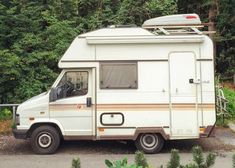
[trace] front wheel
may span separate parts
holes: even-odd
[[[138,150],[142,151],[149,154],[157,153],[162,149],[164,144],[164,140],[160,134],[148,133],[144,133],[146,134],[140,134],[137,139],[136,138],[135,144]]]
[[[31,135],[31,141],[30,139],[31,146],[34,152],[38,154],[49,154],[56,153],[54,152],[58,149],[60,142],[60,137],[58,132],[54,127],[50,126],[41,126],[37,128],[36,128]]]

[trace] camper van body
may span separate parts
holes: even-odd
[[[31,138],[33,148],[36,153],[53,153],[56,149],[49,149],[51,145],[61,137],[67,140],[135,140],[138,148],[148,153],[158,152],[162,147],[164,140],[187,139],[193,139],[203,137],[208,137],[216,121],[215,106],[213,43],[208,36],[201,34],[157,35],[143,28],[136,27],[120,28],[113,27],[100,29],[77,36],[59,62],[59,67],[63,70],[49,91],[28,100],[18,107],[16,119],[17,127],[14,131],[15,138]],[[61,92],[65,88],[74,94],[67,95]],[[65,83],[70,80],[70,84]],[[58,134],[53,137],[53,133]]]

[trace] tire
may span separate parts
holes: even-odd
[[[31,139],[30,140],[31,146],[34,152],[38,154],[51,154],[55,153],[58,148],[60,144],[60,137],[58,132],[54,127],[50,126],[40,126],[34,130],[31,135]]]
[[[160,152],[160,151],[163,147],[164,143],[164,140],[160,134],[148,133],[144,133],[146,134],[140,134],[136,140],[135,142],[135,146],[136,146],[138,150],[143,151],[143,152],[148,154],[152,154]]]

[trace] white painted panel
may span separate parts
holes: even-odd
[[[184,96],[189,97],[193,96],[194,98],[196,93],[195,94],[196,89],[195,88],[195,84],[191,84],[189,83],[189,79],[193,79],[194,81],[196,80],[195,71],[195,57],[193,53],[189,52],[185,53],[174,53],[170,55],[170,72],[171,92],[171,96],[184,97]],[[174,103],[174,101],[171,102]]]
[[[209,91],[214,92],[214,72],[213,61],[201,61],[201,70],[202,78],[201,76],[202,88],[203,92],[205,91]]]
[[[212,40],[207,36],[206,35],[202,36],[204,37],[204,42],[200,44],[201,46],[200,45],[201,51],[201,59],[213,59],[213,44]]]
[[[92,117],[88,116],[89,117],[75,116],[70,116],[66,117],[53,117],[53,119],[55,119],[59,121],[62,125],[64,129],[65,135],[73,136],[82,135],[92,135],[92,129],[91,125],[92,121]]]
[[[117,44],[101,45],[97,45],[96,48],[96,59],[99,60],[151,60],[168,59],[168,53],[171,51],[192,51],[196,53],[198,53],[198,49],[199,48],[195,47],[199,45],[190,43],[186,44],[186,43],[181,44],[175,43],[177,44],[172,44],[166,43],[168,44]]]
[[[119,110],[117,109],[112,109],[114,110],[109,110],[109,112],[119,112],[123,114],[124,116],[124,122],[122,126],[120,127],[156,127],[169,126],[169,111],[168,109],[162,110],[139,110],[128,110],[128,111],[124,109]],[[103,125],[101,124],[100,117],[101,114],[107,111],[98,111],[97,114],[97,125],[98,127],[102,127]]]
[[[216,120],[216,112],[214,111],[208,111],[204,110],[203,112],[203,116],[204,122],[203,124],[206,126],[210,125],[211,126],[215,124]]]
[[[60,67],[61,61],[78,60],[95,60],[95,46],[93,45],[87,45],[86,40],[85,38],[75,38],[73,42],[71,44],[67,50],[64,54],[59,63],[59,67]]]
[[[148,92],[133,90],[134,91],[126,90],[119,90],[115,89],[117,90],[103,90],[98,92],[97,97],[97,103],[100,104],[130,104],[130,103],[134,104],[138,103],[141,104],[148,103],[146,104],[157,103],[169,103],[169,96],[168,92],[163,93],[161,92],[157,92],[151,91],[153,92]]]
[[[97,130],[98,137],[99,136],[109,136],[114,135],[112,136],[123,135],[121,136],[125,135],[124,136],[126,135],[133,136],[135,132],[135,128],[124,128],[126,129],[120,128],[121,129],[117,128],[113,129],[109,128],[105,128],[103,132],[99,132],[99,130]]]
[[[172,130],[172,136],[196,136],[198,135],[199,127],[197,127],[197,114],[195,111],[191,111],[187,110],[188,111],[177,110],[173,110],[171,115],[172,117],[172,127],[171,132]]]
[[[155,91],[165,93],[163,92],[168,92],[168,85],[169,87],[168,81],[169,77],[168,76],[169,72],[168,71],[168,61],[160,62],[162,61],[155,61],[150,62],[139,62],[138,65],[138,75],[139,79],[138,82],[139,90],[142,91],[148,91],[150,92]]]

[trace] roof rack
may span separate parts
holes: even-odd
[[[217,33],[214,31],[202,31],[198,29],[204,28],[204,25],[172,25],[166,25],[162,26],[158,25],[159,26],[143,26],[141,27],[150,31],[156,35],[182,35],[189,34],[189,35],[196,34],[200,34],[198,35],[205,34],[210,34]]]
[[[157,35],[171,35],[190,34],[208,34],[215,33],[215,31],[200,31],[199,29],[203,28],[209,24],[206,23],[202,24],[200,19],[198,15],[196,14],[180,14],[176,15],[172,15],[159,17],[147,20],[143,23],[142,28],[152,31],[152,33],[156,34]]]

